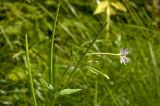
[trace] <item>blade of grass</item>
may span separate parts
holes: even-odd
[[[99,74],[108,79],[109,79],[109,76],[94,68],[89,66],[87,66],[87,70],[88,68],[90,72],[91,71],[93,73]]]
[[[118,106],[118,104],[115,97],[114,96],[111,90],[108,86],[106,82],[105,82],[103,78],[102,79],[102,80],[110,95],[114,102],[116,106]]]
[[[158,97],[160,97],[159,86],[159,76],[158,72],[159,70],[157,65],[157,61],[155,57],[154,51],[150,42],[148,42],[149,50],[150,50],[151,60],[154,67],[154,71],[156,84],[156,88]]]
[[[57,21],[59,11],[60,5],[60,3],[59,3],[57,8],[55,20],[53,32],[51,40],[51,44],[50,55],[50,81],[53,86],[54,86],[55,76],[55,71],[53,69],[53,63],[54,65],[53,60],[53,54],[54,44],[54,40],[55,32]]]
[[[13,50],[13,47],[11,42],[9,38],[9,36],[8,38],[4,31],[2,27],[0,25],[0,29],[2,33],[2,34],[4,37],[11,50]]]
[[[62,75],[61,79],[63,79],[64,76],[71,66],[72,65],[68,65],[63,74]]]
[[[29,57],[28,44],[28,37],[26,33],[25,37],[26,51],[27,64],[29,73],[29,77],[31,90],[34,102],[34,106],[37,106],[36,95],[35,97],[34,86],[32,76],[31,70]]]
[[[98,86],[97,81],[97,74],[96,76],[96,80],[95,83],[96,81],[95,85],[95,89],[94,100],[94,106],[97,106],[97,92],[98,94],[97,87],[98,87],[97,84]]]

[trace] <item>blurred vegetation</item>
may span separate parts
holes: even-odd
[[[125,106],[158,106],[160,97],[160,68],[159,70],[160,62],[160,39],[159,20],[160,13],[153,14],[154,10],[151,0],[136,0],[132,1],[128,0],[123,0],[121,1],[128,11],[126,13],[115,9],[116,13],[111,15],[109,35],[108,41],[104,40],[107,31],[105,29],[89,51],[90,52],[109,52],[118,53],[121,48],[129,48],[129,62],[126,66],[119,63],[119,58],[110,56],[89,56],[84,59],[67,84],[67,88],[79,88],[83,90],[74,94],[63,96],[59,96],[56,100],[56,105],[69,106],[92,106],[94,103],[95,85],[97,79],[97,106],[112,106],[116,105]],[[1,0],[0,3],[0,106],[32,106],[33,102],[31,94],[27,68],[26,67],[25,44],[25,34],[28,34],[29,48],[31,67],[32,70],[38,106],[49,106],[51,99],[46,88],[41,83],[42,79],[49,81],[48,75],[49,67],[50,40],[52,35],[58,1],[50,0]],[[66,81],[74,66],[80,58],[94,37],[101,29],[105,22],[106,14],[102,13],[98,15],[92,15],[97,5],[95,0],[61,0],[61,5],[56,29],[54,55],[54,69],[56,73],[55,80],[56,78],[55,85],[56,85],[54,89],[59,90],[66,84]],[[86,66],[93,67],[108,75],[110,78],[109,80],[99,75],[95,75],[88,70]],[[69,64],[71,66],[65,74],[63,78],[61,78]]]

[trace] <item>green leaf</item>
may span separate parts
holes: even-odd
[[[83,89],[62,89],[64,90],[60,91],[59,95],[68,95],[74,93],[75,93],[82,90]]]
[[[42,85],[51,90],[53,90],[53,86],[44,80],[42,78],[41,81]]]
[[[127,12],[127,10],[125,6],[120,2],[111,2],[111,5],[118,10],[122,11]]]
[[[89,70],[90,71],[93,73],[102,75],[103,76],[108,79],[109,79],[109,76],[103,73],[96,69],[92,67],[87,66],[87,67]]]

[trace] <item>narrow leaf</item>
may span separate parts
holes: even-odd
[[[90,71],[93,73],[93,72],[97,74],[97,73],[108,79],[109,79],[109,76],[103,73],[96,69],[92,67],[87,66],[87,67],[89,70]]]
[[[59,94],[62,95],[68,95],[74,93],[75,93],[82,90],[83,89],[63,89],[62,92],[61,90]]]
[[[53,90],[53,86],[44,80],[42,79],[41,81],[42,85],[51,90]]]
[[[117,9],[118,10],[122,11],[127,12],[127,10],[125,6],[120,2],[111,2],[111,5]]]

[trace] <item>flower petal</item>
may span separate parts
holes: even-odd
[[[122,49],[124,48],[120,49],[120,53],[122,56],[126,56],[128,53],[128,48],[124,49]]]
[[[124,64],[128,63],[128,58],[125,56],[121,56],[120,58],[120,62],[121,64],[124,63]]]
[[[128,63],[128,58],[125,56],[123,56],[123,61],[124,63]]]
[[[123,52],[126,56],[127,55],[129,51],[128,52],[128,48],[127,48],[123,50]]]
[[[123,52],[123,48],[120,49],[120,54],[124,53]]]
[[[120,58],[120,62],[122,65],[123,61],[123,58],[121,56]]]

